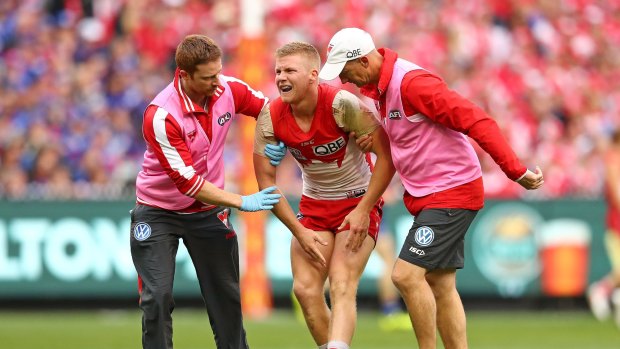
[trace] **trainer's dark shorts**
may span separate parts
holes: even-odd
[[[464,238],[467,231],[478,211],[473,210],[448,208],[450,209],[427,209],[420,212],[416,217],[399,254],[400,259],[424,268],[428,270],[441,269],[464,268]]]

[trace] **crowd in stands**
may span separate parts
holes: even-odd
[[[523,198],[598,197],[602,195],[601,153],[611,132],[620,125],[620,0],[432,0],[331,0],[264,0],[264,53],[252,58],[264,66],[264,78],[253,85],[270,97],[278,96],[273,83],[273,51],[282,44],[296,39],[313,43],[323,56],[330,36],[344,26],[360,26],[372,34],[378,46],[390,47],[409,60],[443,77],[452,88],[474,101],[495,118],[518,155],[528,167],[541,166],[546,178],[543,190],[528,193],[504,177],[500,169],[483,151],[479,151],[487,194],[489,198]],[[224,49],[224,74],[241,77],[244,73],[239,54],[242,37],[240,0],[4,0],[0,2],[0,199],[110,199],[131,197],[145,147],[141,132],[142,111],[156,93],[173,79],[174,49],[184,35],[201,32],[214,38]],[[301,191],[293,162],[286,162],[291,174],[277,179],[293,194]],[[227,160],[232,169],[240,166],[237,141],[228,143]]]

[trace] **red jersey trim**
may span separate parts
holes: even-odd
[[[406,190],[403,195],[403,199],[405,206],[412,216],[417,216],[423,209],[440,208],[451,208],[475,210],[479,210],[483,208],[484,204],[484,190],[482,177],[471,182],[452,188],[442,191],[437,192],[421,197],[413,197]]]

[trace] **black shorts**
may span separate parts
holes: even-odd
[[[448,208],[450,209],[432,209],[422,210],[416,217],[398,257],[403,260],[429,270],[440,269],[459,269],[464,267],[464,238],[467,231],[478,211],[472,210]]]

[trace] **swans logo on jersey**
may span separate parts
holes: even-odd
[[[227,227],[229,227],[229,224],[228,219],[230,211],[229,209],[226,209],[218,213],[217,214],[217,218]]]
[[[431,244],[434,239],[434,233],[432,229],[426,226],[422,226],[416,230],[414,237],[416,242],[417,243],[421,246],[427,246]]]
[[[231,119],[231,115],[230,112],[226,112],[226,113],[218,118],[218,123],[221,127],[222,126],[228,121]]]
[[[188,132],[186,135],[189,140],[192,141],[195,139],[196,133],[197,132],[195,128],[194,130]]]
[[[288,148],[288,149],[293,156],[298,160],[303,161],[308,160],[302,153],[301,151],[295,148],[289,147]]]
[[[333,48],[334,46],[333,44],[329,44],[327,50],[327,55],[329,55],[329,54]]]
[[[401,114],[399,110],[391,110],[388,115],[389,119],[400,119],[402,118]]]
[[[331,142],[325,144],[319,145],[312,147],[314,154],[318,156],[326,156],[335,153],[347,144],[342,136],[337,139]]]
[[[143,241],[150,237],[151,233],[151,228],[147,223],[141,222],[136,224],[133,231],[134,237],[135,239],[139,241]]]

